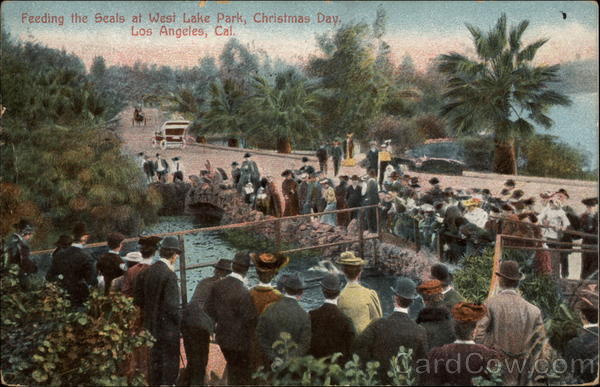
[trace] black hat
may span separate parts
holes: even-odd
[[[535,204],[535,198],[531,197],[525,200],[523,200],[523,204],[527,206],[530,206]]]
[[[240,251],[235,254],[232,264],[248,268],[250,265],[251,260],[250,253],[247,251]]]
[[[285,289],[289,289],[294,291],[301,290],[305,289],[306,287],[304,281],[301,276],[297,273],[291,273],[283,278],[282,283],[282,284]]]
[[[82,236],[90,234],[87,232],[85,223],[81,222],[80,222],[76,224],[75,225],[73,229],[73,237],[75,240],[79,240]]]
[[[501,195],[504,196],[508,195],[510,194],[510,190],[508,189],[502,189],[501,191]]]
[[[113,232],[107,235],[107,243],[109,246],[113,245],[117,245],[121,243],[125,238],[126,237],[122,234],[118,232]]]
[[[18,223],[13,225],[13,226],[19,233],[24,234],[30,234],[34,231],[34,227],[32,223],[29,220],[25,219],[21,219]]]
[[[439,184],[439,179],[436,177],[434,177],[429,180],[429,184],[434,185]]]
[[[450,284],[452,280],[452,277],[446,265],[439,263],[434,265],[433,265],[430,270],[431,277],[440,281],[446,285]]]
[[[341,283],[338,276],[334,274],[330,273],[328,273],[328,274],[324,276],[320,283],[321,287],[324,289],[332,291],[339,291],[341,288]]]
[[[308,162],[309,160],[309,158],[305,156],[306,157],[302,157],[302,162]]]
[[[231,163],[231,166],[238,166],[239,164],[239,163],[235,161]]]
[[[594,197],[592,198],[587,198],[582,200],[581,202],[586,206],[590,207],[598,205],[598,198]]]
[[[505,186],[510,187],[515,187],[515,181],[511,179],[508,179],[504,184]]]
[[[486,188],[487,189],[482,189],[481,193],[485,195],[491,195],[491,194],[490,190]]]
[[[562,194],[568,198],[570,198],[570,197],[567,192],[564,188],[559,189],[556,193],[558,193]]]
[[[231,272],[232,270],[232,260],[228,259],[219,259],[219,260],[214,266],[215,269],[219,269],[225,271]]]
[[[174,161],[179,161],[180,159],[180,157],[175,157],[170,160]]]
[[[501,209],[505,211],[515,211],[515,208],[509,204],[506,203],[502,205]]]
[[[244,153],[246,154],[242,157],[247,158],[251,157],[251,154],[249,153]]]
[[[176,237],[172,236],[168,236],[163,239],[160,246],[162,248],[166,248],[171,249],[177,251],[181,254],[181,249],[179,241]]]
[[[494,213],[499,213],[501,212],[500,209],[495,206],[491,206],[490,211]]]
[[[284,172],[282,172],[281,176],[284,177],[289,176],[287,175],[292,175],[292,171],[289,169],[285,170]]]
[[[521,189],[513,191],[511,197],[515,199],[520,199],[524,194],[524,193]]]
[[[315,168],[312,166],[307,166],[307,168],[305,170],[306,173],[310,175],[315,174]]]
[[[353,176],[352,174],[351,180],[355,181],[359,181],[361,179],[357,176],[359,175],[354,174]]]
[[[415,183],[416,184],[411,184],[410,187],[413,188],[420,188],[420,185]]]
[[[394,286],[391,289],[395,295],[403,298],[410,299],[416,299],[418,296],[416,289],[416,285],[414,281],[409,278],[405,277],[400,277],[396,279]]]
[[[453,193],[453,188],[451,187],[446,187],[444,190],[445,193]]]
[[[499,272],[496,272],[495,274],[506,279],[516,281],[522,280],[526,276],[519,270],[519,264],[515,261],[510,260],[506,260],[501,262]]]
[[[139,151],[138,156],[143,156],[144,154],[144,152],[140,152]]]
[[[162,238],[157,236],[140,236],[138,242],[140,246],[152,247],[157,248]]]
[[[410,180],[411,182],[415,183],[419,181],[419,177],[417,176],[413,176],[415,177],[411,177]]]
[[[156,157],[159,157],[161,155],[158,153],[156,153]]]
[[[69,246],[73,243],[73,238],[67,235],[61,235],[57,241],[55,242],[55,246],[61,248],[65,248]]]

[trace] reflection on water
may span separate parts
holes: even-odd
[[[222,258],[232,259],[236,252],[235,248],[222,239],[219,232],[215,231],[185,235],[185,244],[186,266],[202,263],[212,262]],[[279,274],[294,271],[300,271],[304,279],[308,281],[309,288],[305,292],[300,304],[307,310],[315,309],[320,306],[323,300],[318,280],[312,281],[310,280],[320,278],[324,273],[317,270],[308,270],[311,268],[321,266],[318,262],[324,259],[315,252],[315,256],[296,258],[292,257],[289,264]],[[172,232],[200,227],[204,226],[196,223],[194,217],[179,216],[175,217],[162,217],[159,223],[145,230],[148,234]],[[390,288],[393,282],[393,277],[375,276],[363,278],[362,282],[379,293],[385,314],[392,311],[392,295]],[[188,300],[190,299],[197,284],[200,280],[212,275],[213,269],[210,267],[206,268],[187,270],[187,286]],[[258,281],[255,271],[251,268],[249,274],[248,283],[250,287],[256,285]],[[134,249],[133,244],[128,250]]]

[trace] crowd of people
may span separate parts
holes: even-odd
[[[452,274],[442,262],[431,267],[430,275],[416,283],[410,278],[398,277],[393,287],[393,313],[384,317],[378,293],[360,283],[364,260],[347,251],[335,260],[344,275],[345,285],[336,274],[327,274],[321,281],[323,306],[308,312],[299,305],[306,286],[301,273],[277,274],[289,259],[280,254],[243,251],[214,265],[214,275],[199,282],[189,303],[182,306],[174,266],[182,250],[175,237],[142,236],[139,240],[139,250],[122,255],[124,235],[112,232],[107,239],[108,251],[96,259],[84,248],[90,237],[84,223],[77,223],[72,234],[58,238],[46,279],[58,283],[68,294],[74,308],[82,308],[93,287],[100,287],[108,295],[115,291],[132,298],[142,314],[134,330],[144,327],[157,339],[151,349],[141,348],[131,355],[124,373],[145,370],[150,385],[190,384],[199,386],[205,382],[210,340],[214,338],[227,362],[227,383],[237,385],[261,383],[250,376],[261,366],[268,368],[278,355],[273,345],[287,331],[294,343],[291,356],[312,355],[319,358],[341,352],[340,365],[358,354],[363,362],[379,360],[378,379],[384,384],[390,383],[389,362],[401,346],[413,351],[413,364],[419,383],[469,385],[476,376],[490,377],[486,366],[495,361],[506,366],[502,375],[504,385],[526,384],[535,378],[536,362],[544,359],[543,343],[546,338],[540,309],[523,299],[517,290],[522,276],[517,262],[503,261],[497,273],[501,290],[482,305],[467,302],[452,286]],[[233,162],[230,183],[224,170],[212,167],[210,161],[192,184],[230,184],[255,208],[273,216],[289,216],[376,204],[381,215],[379,226],[374,208],[363,211],[368,232],[376,232],[378,227],[409,239],[418,237],[430,249],[440,245],[444,260],[456,264],[461,256],[493,242],[497,233],[534,239],[512,241],[514,246],[558,247],[560,242],[579,237],[565,231],[574,230],[597,235],[597,197],[583,200],[586,212],[578,216],[568,205],[569,196],[565,188],[530,198],[509,179],[500,193],[495,195],[486,189],[444,189],[436,177],[429,179],[430,188],[422,191],[420,179],[381,157],[387,146],[379,148],[372,142],[373,157],[365,157],[366,176],[339,176],[334,162],[334,178],[328,178],[324,163],[318,170],[305,158],[300,169],[283,171],[282,201],[271,176],[262,176],[250,153],[245,153],[242,165]],[[591,382],[597,374],[597,299],[592,297],[577,304],[584,329],[568,344],[563,355],[575,380]],[[35,230],[31,223],[22,220],[7,244],[8,262],[19,265],[22,283],[37,270],[29,255],[28,241]],[[568,260],[563,252],[535,251],[536,270],[546,273],[559,268],[564,276],[568,276]],[[148,181],[165,181],[172,166],[158,154],[153,161],[139,154],[153,169]],[[360,213],[354,211],[346,213],[323,214],[314,220],[345,228]],[[597,276],[597,253],[582,254],[582,279]],[[180,374],[180,339],[184,345],[188,367]],[[247,274],[253,267],[260,283],[249,290]],[[598,245],[592,236],[584,237],[583,244]],[[178,173],[183,166],[175,164]]]
[[[366,261],[348,250],[335,260],[344,276],[345,285],[337,274],[328,273],[321,280],[322,306],[307,312],[299,303],[307,286],[302,275],[296,271],[278,275],[290,259],[282,254],[240,251],[231,259],[221,259],[214,266],[214,275],[198,282],[190,302],[182,306],[174,266],[182,250],[177,237],[144,236],[139,239],[139,249],[122,256],[124,235],[111,232],[107,241],[109,250],[96,261],[85,248],[89,235],[84,224],[76,224],[72,236],[60,236],[46,278],[64,288],[75,308],[81,308],[93,287],[102,286],[106,294],[119,293],[131,298],[140,311],[141,319],[134,324],[133,335],[143,327],[157,339],[151,349],[139,348],[132,354],[122,372],[145,371],[150,385],[201,385],[205,383],[211,337],[216,341],[227,363],[227,382],[232,385],[263,384],[271,381],[253,379],[252,374],[261,366],[268,368],[280,355],[274,345],[286,331],[294,344],[287,356],[312,355],[318,359],[339,352],[338,364],[343,364],[357,354],[362,362],[379,361],[378,377],[382,384],[390,384],[390,359],[403,347],[412,350],[412,365],[419,383],[430,385],[471,385],[474,377],[491,378],[488,368],[499,364],[504,367],[501,375],[504,385],[526,384],[543,376],[538,365],[547,355],[544,346],[546,335],[540,310],[522,298],[517,288],[523,276],[516,261],[503,261],[497,273],[501,290],[482,305],[467,302],[452,285],[452,273],[442,262],[432,266],[428,277],[420,280],[418,285],[411,278],[397,277],[393,287],[393,313],[384,317],[379,293],[361,284],[361,274]],[[577,304],[583,327],[577,336],[568,343],[563,355],[573,380],[590,382],[597,373],[598,298],[588,297]],[[22,221],[17,236],[27,241],[34,232],[32,225]],[[249,270],[255,270],[259,280],[258,285],[248,289],[247,280]],[[188,366],[180,371],[180,342],[182,338]],[[14,263],[22,251],[9,250]]]

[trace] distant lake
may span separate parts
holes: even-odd
[[[589,167],[594,170],[598,165],[598,123],[599,119],[598,112],[599,107],[598,98],[598,93],[579,93],[567,95],[572,101],[572,105],[565,107],[561,106],[555,107],[550,110],[549,115],[554,121],[553,127],[549,130],[538,128],[538,132],[557,136],[564,142],[583,150],[588,154],[590,163]]]

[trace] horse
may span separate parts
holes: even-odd
[[[140,109],[136,108],[135,107],[132,122],[132,127],[133,125],[134,127],[136,122],[141,126],[143,122],[143,126],[146,126],[146,118],[142,111]]]

